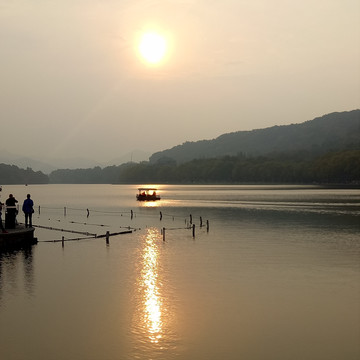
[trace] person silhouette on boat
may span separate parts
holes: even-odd
[[[27,198],[25,199],[23,203],[22,210],[24,212],[25,216],[25,227],[32,227],[32,215],[34,212],[33,206],[34,206],[33,200],[30,197],[32,196],[29,194],[27,194]]]
[[[12,229],[15,228],[16,216],[17,212],[16,205],[18,202],[13,195],[14,194],[10,194],[8,199],[7,199],[5,203],[6,205],[6,212],[5,223],[5,227],[8,228]]]

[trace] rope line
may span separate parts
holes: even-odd
[[[172,218],[173,222],[176,218],[177,221],[181,220],[185,221],[185,227],[180,227],[166,228],[164,229],[170,231],[173,230],[186,230],[193,229],[193,233],[196,230],[192,227],[195,225],[195,219],[200,218],[200,224],[199,228],[206,227],[207,231],[209,231],[209,220],[204,220],[205,225],[203,222],[202,216],[195,214],[189,214],[188,216],[180,215],[176,215],[168,213],[162,213],[161,208],[159,208],[159,215],[142,212],[134,212],[133,210],[127,211],[108,211],[92,209],[83,209],[67,207],[61,208],[51,208],[46,206],[42,208],[49,209],[53,209],[64,210],[64,219],[66,219],[66,211],[69,210],[83,211],[87,213],[87,219],[90,215],[90,212],[96,216],[96,214],[107,214],[107,216],[115,215],[118,216],[123,216],[123,214],[127,214],[131,219],[136,218],[138,214],[140,218],[141,217],[148,217],[155,218],[160,216],[160,222],[162,221],[163,217]],[[37,227],[64,232],[68,232],[81,234],[89,236],[97,236],[96,234],[82,231],[77,231],[57,228],[42,226],[38,225]],[[106,224],[92,223],[82,222],[78,221],[68,220],[68,223],[73,224],[78,224],[88,226],[110,227],[111,226]],[[136,231],[137,229],[130,226],[120,226],[120,228],[124,228],[129,230],[132,229]],[[40,214],[41,208],[39,205],[39,216]],[[57,220],[55,221],[61,222],[61,220]]]
[[[74,233],[93,236],[97,237],[97,234],[86,232],[71,230],[64,229],[51,227],[44,226],[38,225],[33,225],[33,227],[36,227],[50,230],[54,230],[64,232]]]
[[[71,241],[75,241],[91,239],[96,239],[97,237],[92,236],[90,237],[74,238],[69,238],[62,240],[63,239],[58,240],[60,239],[51,240],[47,240],[37,241],[40,242],[51,242],[56,243],[54,242]]]
[[[84,234],[97,235],[95,234],[87,232],[84,232],[69,230],[62,229],[51,227],[40,225],[32,225],[35,227],[43,228],[45,229],[62,231],[69,232]],[[83,222],[69,221],[67,222],[71,224],[76,224],[94,226],[105,227],[109,227],[112,225],[102,224],[96,224]],[[119,226],[119,228],[122,228],[130,230],[131,229],[135,230],[139,230],[142,228],[138,228],[130,226]],[[55,221],[60,222],[63,220],[59,219],[50,219],[50,218],[47,220],[51,220]],[[23,223],[18,223],[21,224]]]
[[[166,232],[168,230],[185,230],[183,229],[188,230],[193,228],[191,227],[185,227],[173,228],[169,228],[165,227]]]
[[[87,211],[95,213],[112,214],[127,214],[135,216],[138,215],[153,217],[158,217],[158,215],[146,214],[141,213],[130,210],[131,211],[109,211],[92,209],[88,208],[86,209],[82,208],[82,209],[78,208],[64,207],[55,207],[39,206],[40,209],[45,208],[43,209],[64,210],[64,209],[71,210],[82,211],[87,212]],[[174,219],[177,218],[183,218],[183,216],[176,215],[167,213],[162,213],[162,216],[171,217]],[[200,215],[196,214],[192,214],[193,218],[196,217],[200,217]]]
[[[97,226],[104,227],[108,227],[111,225],[100,224],[96,224],[79,222],[73,221],[69,221],[69,223],[78,224],[86,225]]]
[[[68,210],[81,211],[88,211],[100,213],[104,213],[123,214],[130,214],[130,211],[112,211],[98,210],[87,208],[88,209],[79,208],[65,207],[67,206],[61,207],[54,207],[42,206],[40,205],[39,207],[41,211],[41,209],[60,210],[64,210],[64,209]]]
[[[91,212],[103,213],[118,214],[131,214],[131,212],[129,211],[105,211],[101,210],[87,209]]]
[[[113,233],[109,233],[108,236],[112,236],[124,234],[132,233],[132,230],[127,230],[129,231],[124,231]],[[98,238],[102,238],[107,237],[107,234],[103,234],[105,235],[100,235],[96,237]]]
[[[53,239],[55,240],[43,240],[38,242],[54,242],[52,243],[58,242],[75,241],[84,240],[95,239],[104,238],[108,236],[114,236],[119,235],[132,233],[132,230],[127,230],[129,231],[124,231],[106,234],[101,234],[103,235],[85,237],[75,238]]]

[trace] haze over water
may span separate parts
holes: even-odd
[[[156,203],[139,203],[134,199],[138,186],[108,185],[44,185],[40,186],[5,186],[3,193],[11,192],[21,202],[29,191],[35,203],[34,225],[99,234],[111,233],[133,229],[133,233],[110,237],[108,246],[104,238],[66,241],[63,249],[61,243],[46,241],[86,237],[81,234],[35,228],[39,243],[29,251],[0,254],[0,344],[3,360],[22,359],[116,360],[121,359],[278,359],[358,359],[360,355],[360,236],[360,190],[325,189],[313,187],[247,186],[159,186],[162,199]],[[195,226],[195,238],[188,228],[191,213]],[[161,232],[165,226],[165,242]],[[19,214],[18,220],[23,223],[23,216]],[[204,226],[200,228],[200,215]],[[205,228],[208,219],[209,231]]]

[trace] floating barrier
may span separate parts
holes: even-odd
[[[87,237],[75,238],[71,238],[65,239],[64,235],[63,237],[62,235],[62,239],[45,240],[39,241],[37,242],[51,242],[55,243],[57,242],[74,241],[87,240],[91,239],[95,239],[98,238],[93,236]]]
[[[109,244],[109,237],[112,236],[120,235],[125,234],[132,233],[132,230],[126,230],[128,231],[123,231],[114,233],[110,233],[108,230],[106,233],[107,234],[91,236],[78,238],[71,238],[65,239],[65,237],[63,235],[61,240],[58,239],[54,240],[44,240],[39,242],[51,242],[55,243],[58,242],[62,242],[62,247],[64,247],[64,243],[68,241],[76,241],[93,239],[106,238],[106,243]],[[57,229],[53,229],[51,230],[55,230]]]
[[[33,225],[33,227],[41,228],[45,229],[58,231],[62,232],[66,232],[73,233],[82,234],[84,235],[96,237],[97,235],[97,234],[86,232],[72,230],[68,230],[59,228],[50,227],[38,225]]]
[[[96,238],[106,238],[106,243],[109,244],[109,236],[131,233],[137,229],[129,226],[121,227],[119,228],[125,228],[129,230],[111,233],[107,230],[106,234],[100,235],[93,233],[82,231],[78,231],[39,225],[34,225],[34,227],[44,228],[45,229],[80,234],[84,235],[87,237],[68,239],[62,238],[62,240],[49,240],[43,242],[58,242],[62,241],[62,245],[66,241],[75,241]],[[131,221],[136,214],[133,210],[127,211],[106,211],[90,209],[88,208],[84,209],[63,207],[64,208],[58,208],[42,207],[42,208],[54,210],[62,210],[65,218],[69,210],[78,211],[84,211],[88,219],[91,213],[112,214],[123,216],[125,214],[129,215]],[[185,218],[185,227],[162,228],[161,230],[163,237],[163,241],[165,241],[166,235],[166,231],[179,230],[192,230],[192,237],[195,238],[196,232],[196,226],[194,222],[193,214],[189,214],[189,218]],[[73,221],[69,221],[69,223],[75,224],[105,227],[109,227],[110,225],[94,223],[81,222]],[[164,217],[171,217],[173,221],[180,216],[170,214],[166,214],[161,211],[159,213],[160,217],[159,220],[162,221]],[[200,223],[199,228],[204,227],[202,215],[199,217]],[[209,231],[209,220],[206,220],[206,227],[208,233]],[[154,214],[140,214],[144,216],[154,216]],[[41,210],[39,205],[39,215]]]
[[[42,206],[38,206],[38,213],[41,214],[41,209],[58,210],[63,211],[64,217],[68,214],[68,210],[80,211],[84,212],[87,218],[91,215],[91,213],[108,214],[121,215],[119,216],[128,215],[132,220],[138,214],[132,210],[126,211],[108,211],[92,209],[86,208],[87,209],[82,208],[78,208],[64,207],[58,208]],[[165,217],[172,217],[172,221],[180,217],[172,214],[166,214],[161,211],[159,212],[160,218],[160,222]],[[193,222],[193,216],[191,213],[189,216],[189,220],[185,219],[186,223],[188,220],[191,226]],[[86,225],[107,226],[103,224],[97,224],[79,223]],[[203,225],[203,220],[201,215],[200,218],[200,227],[204,226]],[[153,217],[153,214],[140,214],[143,216],[149,216]]]
[[[192,231],[192,237],[195,238],[195,233],[196,225],[194,224],[184,227],[174,228],[167,228],[163,227],[162,229],[163,241],[165,241],[165,238],[166,230],[185,230],[183,229],[187,230],[191,229]],[[207,232],[209,232],[209,220],[207,220]],[[200,227],[202,227],[202,222],[201,225]]]
[[[106,234],[102,235],[98,235],[97,238],[100,238],[112,236],[126,234],[134,232],[131,230],[126,230],[128,231],[123,231],[119,232],[111,233],[107,231]]]

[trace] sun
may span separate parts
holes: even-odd
[[[167,44],[165,38],[159,34],[154,32],[147,32],[142,35],[139,45],[138,49],[141,55],[145,61],[151,64],[156,64],[162,61],[167,51]]]

